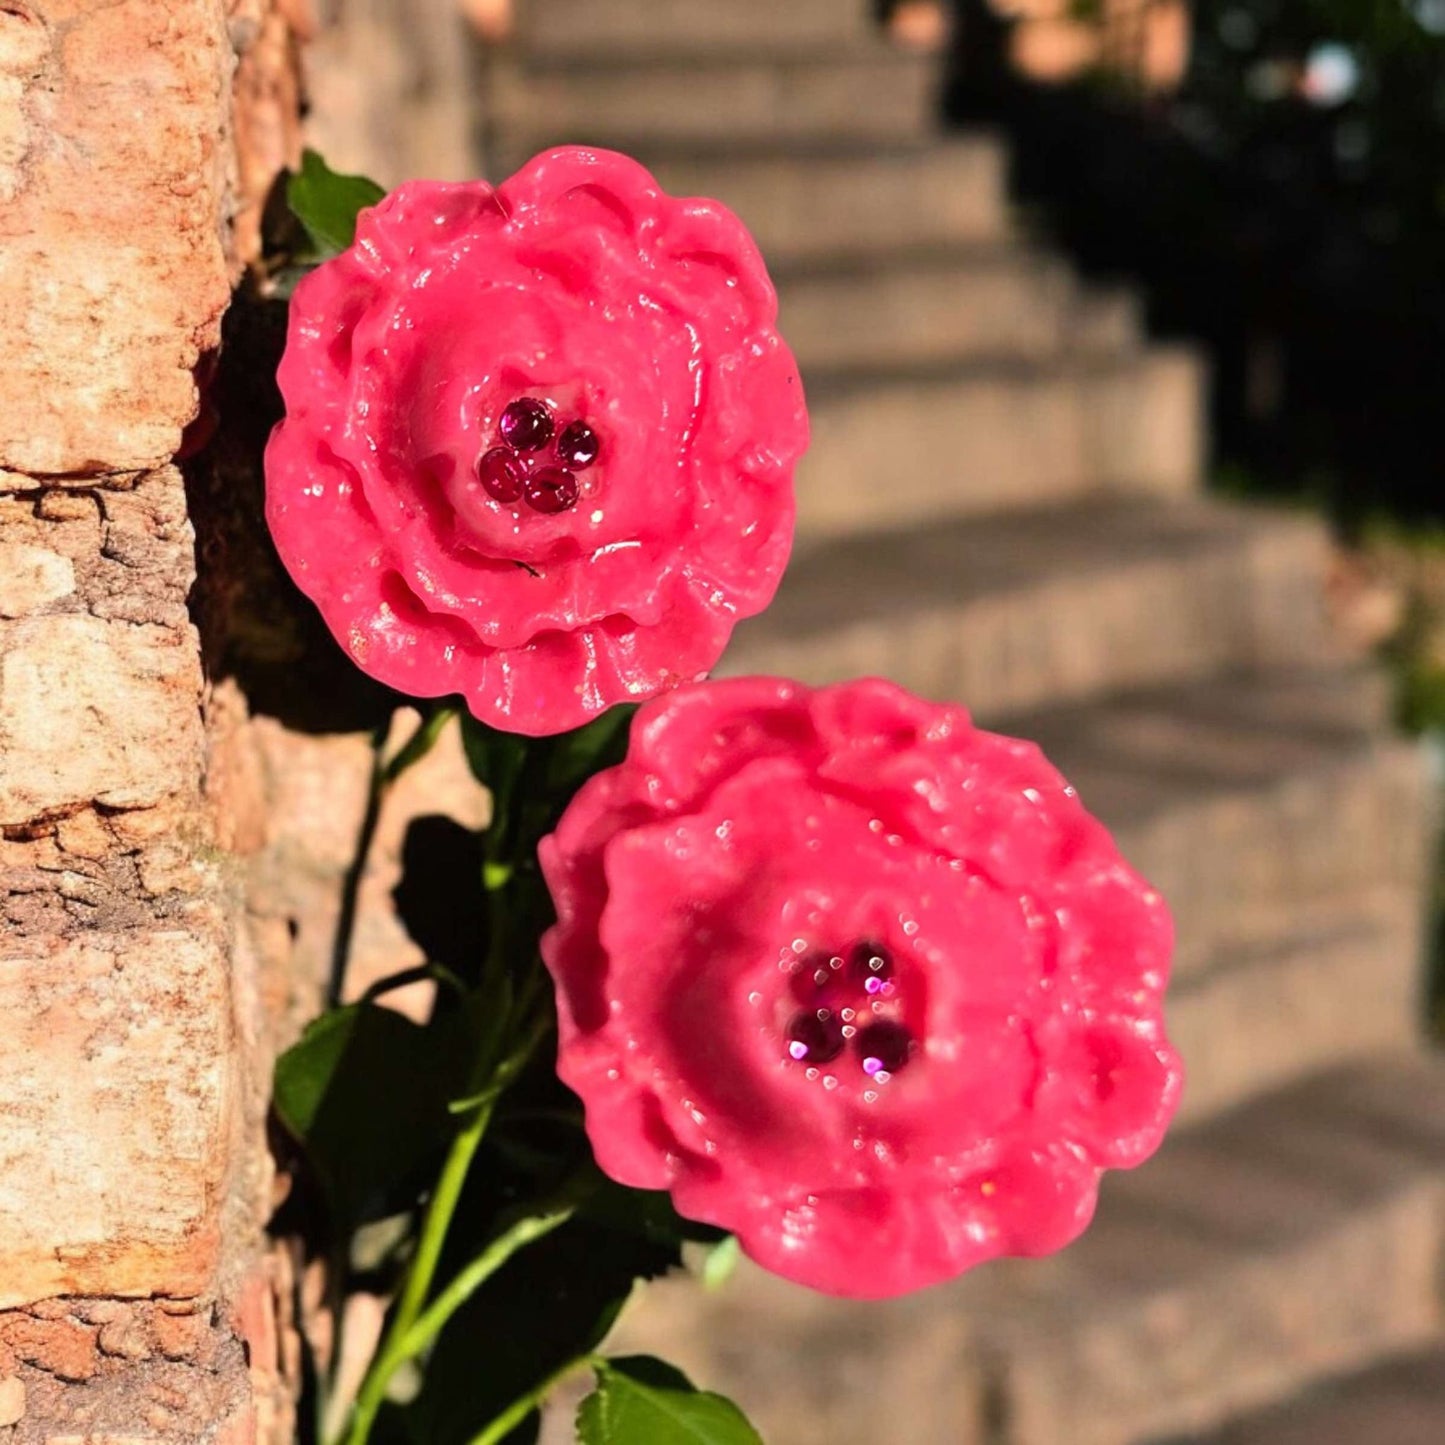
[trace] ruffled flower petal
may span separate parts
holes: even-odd
[[[737,622],[770,603],[791,549],[794,522],[793,469],[808,440],[807,416],[795,362],[776,332],[776,298],[758,252],[741,222],[717,202],[667,197],[638,163],[608,151],[568,148],[542,154],[502,186],[411,182],[360,216],[355,245],[302,280],[292,297],[288,346],[277,376],[288,410],[266,449],[267,519],[282,559],[357,664],[383,682],[420,697],[459,693],[480,720],[516,732],[545,735],[577,727],[616,702],[640,700],[703,675],[717,662]],[[508,407],[519,400],[546,404],[552,433],[538,448],[513,447],[502,427]],[[520,497],[489,486],[480,459],[499,447],[528,479]],[[568,471],[559,438],[571,422],[587,426],[599,440],[596,461]],[[567,471],[560,505],[550,507],[534,481],[546,467]]]
[[[876,679],[814,691],[780,679],[748,678],[682,688],[638,712],[627,760],[584,786],[539,855],[559,916],[541,947],[559,990],[559,1075],[582,1097],[598,1162],[622,1182],[670,1190],[683,1213],[737,1231],[744,1249],[771,1270],[827,1292],[866,1298],[897,1294],[939,1282],[998,1254],[1044,1254],[1073,1240],[1091,1218],[1103,1169],[1136,1165],[1156,1149],[1179,1101],[1181,1070],[1160,1016],[1173,939],[1166,908],[1033,746],[977,730],[962,709],[934,706]]]

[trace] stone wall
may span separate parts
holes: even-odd
[[[477,174],[475,129],[480,73],[475,54],[474,27],[481,22],[481,7],[450,0],[317,0],[317,31],[306,60],[311,109],[307,139],[338,169],[369,174],[388,187],[412,177],[453,180]]]
[[[233,279],[256,247],[258,206],[295,137],[294,15],[263,0],[11,0],[0,8],[0,437],[0,1437],[10,1445],[68,1441],[240,1442],[285,1431],[285,1392],[271,1390],[277,1353],[270,1266],[257,1251],[272,1188],[260,1145],[265,1057],[256,1048],[258,988],[239,929],[242,884],[226,853],[233,808],[213,787],[214,707],[189,606],[196,549],[179,456],[203,439],[198,380],[209,376]]]

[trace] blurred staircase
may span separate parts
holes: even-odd
[[[914,1299],[862,1306],[818,1298],[753,1272],[706,1300],[685,1283],[658,1288],[626,1327],[630,1344],[655,1345],[744,1402],[774,1445],[1128,1445],[1231,1424],[1215,1445],[1394,1442],[1395,1435],[1278,1434],[1278,1416],[1244,1417],[1331,1375],[1368,1371],[1338,1387],[1345,1402],[1379,1386],[1368,1367],[1441,1336],[1440,1260],[1445,1239],[1445,1072],[1420,1050],[1422,925],[1433,816],[1422,757],[1390,732],[1383,679],[1340,653],[1321,603],[1328,539],[1315,519],[1225,504],[1200,494],[1202,370],[1191,352],[1146,343],[1132,296],[1095,293],[1012,228],[999,140],[942,136],[933,121],[938,58],[894,50],[870,27],[865,0],[518,0],[518,39],[490,63],[488,158],[497,177],[551,142],[593,142],[633,151],[675,192],[721,197],[751,225],[778,280],[783,328],[803,367],[817,438],[800,474],[800,546],[775,608],[741,629],[725,670],[786,672],[814,682],[880,672],[931,696],[961,699],[987,724],[1037,739],[1175,907],[1181,938],[1170,1025],[1191,1070],[1182,1125],[1155,1162],[1107,1183],[1095,1228],[1053,1261],[999,1264]]]
[[[1445,1440],[1445,1351],[1416,1352],[1351,1375],[1321,1383],[1304,1396],[1236,1420],[1205,1438],[1175,1439],[1167,1445],[1438,1445]]]

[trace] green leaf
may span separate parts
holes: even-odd
[[[449,991],[461,992],[476,975],[486,954],[492,921],[488,898],[481,885],[485,852],[483,836],[442,814],[423,814],[409,822],[401,847],[401,876],[391,894],[400,921],[433,967],[445,978],[444,969],[455,977],[448,981]],[[456,1002],[454,993],[446,1002],[449,1007]]]
[[[519,1253],[448,1323],[427,1363],[424,1389],[405,1409],[409,1435],[418,1442],[471,1440],[514,1400],[534,1389],[563,1363],[594,1351],[611,1328],[637,1280],[659,1275],[678,1263],[677,1252],[577,1219]],[[508,1194],[521,1183],[515,1175],[501,1178],[491,1155],[483,1165],[492,1177],[470,1192],[458,1215],[462,1235],[443,1268],[447,1278],[465,1263],[466,1234],[479,1235],[479,1222],[495,1218],[484,1197],[488,1192]],[[507,1445],[527,1437],[514,1432]]]
[[[529,741],[525,737],[501,731],[479,721],[467,713],[462,713],[462,738],[465,754],[472,773],[492,794],[493,832],[506,831],[506,824],[511,815],[517,786],[529,757]]]
[[[716,1393],[698,1391],[680,1371],[652,1357],[638,1356],[612,1359],[597,1366],[598,1388],[582,1402],[577,1415],[577,1436],[582,1445],[763,1445],[759,1436],[736,1405]]]
[[[274,1108],[279,1120],[300,1144],[325,1193],[339,1227],[347,1229],[402,1202],[396,1195],[440,1145],[451,1126],[446,1107],[448,1088],[455,1075],[452,1040],[440,1045],[434,1031],[425,1030],[390,1009],[370,1004],[357,1004],[328,1012],[309,1026],[300,1041],[278,1059],[274,1079]]]
[[[622,761],[626,754],[632,719],[637,710],[636,705],[624,704],[613,707],[586,725],[554,739],[547,771],[548,793],[563,804],[593,774]]]
[[[667,1192],[633,1189],[604,1178],[600,1186],[583,1207],[583,1216],[593,1222],[619,1232],[637,1235],[653,1244],[680,1251],[683,1243],[721,1244],[729,1237],[726,1231],[717,1227],[690,1220],[679,1214]]]
[[[358,212],[381,201],[386,192],[376,183],[365,176],[340,174],[332,170],[316,151],[308,149],[303,152],[301,170],[290,177],[287,187],[287,205],[302,224],[323,258],[336,255],[353,243]]]
[[[736,1235],[728,1235],[709,1249],[702,1266],[701,1277],[705,1289],[715,1291],[724,1287],[734,1273],[741,1257],[740,1241]]]

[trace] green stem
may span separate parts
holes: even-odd
[[[352,860],[343,879],[333,945],[326,1000],[329,1010],[339,1007],[344,990],[363,879],[374,841],[386,792],[404,770],[430,750],[445,723],[453,714],[450,708],[440,707],[423,720],[411,738],[388,764],[382,761],[387,729],[380,726],[373,737],[373,758],[366,803]],[[336,1328],[331,1350],[333,1362],[341,1358],[346,1272],[345,1241],[335,1242],[327,1276],[327,1299]],[[318,1370],[318,1408],[325,1412],[335,1379]],[[366,999],[378,996],[369,990]]]
[[[384,782],[388,785],[395,782],[407,769],[427,755],[435,745],[445,727],[457,714],[457,707],[450,705],[438,705],[424,718],[414,734],[386,766],[384,770]]]
[[[419,982],[435,982],[460,994],[466,993],[466,985],[455,973],[440,963],[428,962],[383,978],[369,986],[362,996],[362,1002],[373,1002],[389,993]]]
[[[395,1370],[409,1357],[401,1347],[420,1314],[441,1257],[449,1227],[469,1171],[495,1105],[495,1095],[488,1095],[474,1108],[454,1140],[426,1212],[417,1249],[381,1349],[370,1366],[359,1391],[345,1439],[346,1445],[365,1445]]]
[[[551,1020],[534,1021],[512,1053],[492,1069],[488,1057],[479,1058],[474,1079],[491,1078],[486,1089],[478,1093],[450,1149],[424,1217],[418,1245],[384,1340],[361,1385],[343,1445],[365,1445],[395,1371],[429,1342],[431,1334],[413,1344],[413,1331],[453,1292],[455,1281],[424,1316],[422,1314],[472,1162],[486,1132],[499,1095],[524,1067]],[[491,1267],[490,1273],[527,1240],[522,1240]],[[458,1279],[464,1278],[495,1248],[495,1244]],[[459,1304],[459,1299],[435,1326],[434,1334]],[[564,1220],[565,1215],[546,1226],[553,1229]],[[472,1290],[487,1277],[485,1273],[471,1286]]]
[[[583,1354],[570,1359],[553,1371],[531,1390],[520,1396],[469,1442],[469,1445],[498,1445],[535,1410],[539,1408],[554,1388],[576,1370],[594,1365],[597,1357],[591,1354]]]
[[[373,763],[366,804],[352,861],[343,880],[336,931],[333,943],[327,1002],[328,1009],[339,1006],[344,986],[359,898],[360,887],[375,836],[386,786],[386,769],[381,761],[385,733],[379,729],[373,740]]]
[[[490,1082],[480,1091],[453,1102],[448,1106],[453,1113],[464,1114],[483,1105],[493,1107],[506,1089],[528,1063],[537,1046],[553,1028],[553,1018],[544,1014],[533,1019],[516,1048],[497,1068]]]
[[[378,729],[373,741],[373,764],[366,804],[352,861],[343,882],[336,933],[333,944],[327,1006],[332,1009],[339,1005],[344,987],[362,880],[373,844],[386,792],[406,770],[431,750],[446,725],[457,713],[452,705],[439,705],[424,717],[414,733],[389,762],[382,760],[386,729]]]
[[[520,1249],[552,1232],[573,1216],[578,1206],[573,1202],[521,1220],[493,1240],[437,1297],[418,1319],[398,1345],[399,1362],[415,1357],[431,1343],[461,1306]]]
[[[385,1335],[358,1392],[348,1427],[337,1445],[366,1445],[395,1370],[424,1350],[463,1301],[519,1248],[566,1221],[576,1204],[524,1220],[494,1242],[427,1307],[450,1226],[499,1096],[523,1069],[551,1024],[550,1010],[536,1011],[536,1003],[545,993],[535,958],[505,1022],[525,1024],[520,1042],[498,1062],[495,1042],[479,1048],[465,1097],[455,1109],[462,1118],[423,1218],[417,1246]],[[490,943],[480,985],[487,996],[499,997],[512,941],[505,896],[511,892],[515,866],[513,786],[496,788],[493,799],[494,816],[487,834],[487,866],[483,881],[492,903]],[[370,829],[374,832],[382,791],[408,766],[428,751],[453,710],[439,708],[384,768],[378,755],[373,781]],[[362,835],[369,849],[370,832]]]

